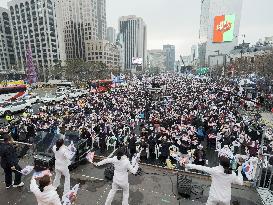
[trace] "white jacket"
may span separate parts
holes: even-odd
[[[51,185],[44,187],[44,191],[42,193],[39,189],[35,179],[32,179],[31,182],[30,187],[30,191],[33,192],[36,197],[38,204],[39,205],[62,205],[59,196],[56,191],[56,188],[55,188]]]
[[[139,167],[138,163],[133,167],[130,162],[128,158],[126,156],[122,156],[120,160],[118,160],[116,156],[114,157],[105,159],[97,163],[97,166],[100,166],[105,164],[112,163],[114,166],[115,167],[113,181],[114,182],[118,184],[127,184],[128,182],[128,171],[129,171],[135,175]]]
[[[211,175],[212,181],[209,196],[216,200],[223,201],[230,201],[231,199],[231,184],[236,184],[243,185],[243,178],[240,172],[237,176],[233,171],[232,174],[225,174],[224,172],[224,168],[220,165],[216,167],[211,168],[198,165],[190,164],[189,164],[185,166],[187,167],[185,168],[199,170],[205,172],[206,172]]]
[[[56,144],[52,149],[55,155],[55,168],[58,169],[58,168],[60,169],[68,167],[71,163],[68,149],[65,145],[61,146],[59,150],[57,152],[56,148]]]

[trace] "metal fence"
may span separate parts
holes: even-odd
[[[257,191],[260,196],[262,201],[264,205],[272,205],[273,203],[273,156],[272,154],[264,153],[265,131],[266,133],[267,127],[266,129],[265,127],[264,132],[262,139],[261,146],[259,154],[259,161],[257,167],[255,180],[254,180]]]

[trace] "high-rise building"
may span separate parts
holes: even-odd
[[[4,8],[0,7],[0,53],[0,72],[5,72],[11,68],[15,63],[14,49],[13,44],[13,40],[10,22],[9,10],[8,10]]]
[[[164,50],[159,49],[156,49],[152,50],[148,50],[148,65],[150,66],[148,66],[150,70],[152,70],[156,69],[161,72],[163,72],[165,71],[165,67],[166,57],[163,51]]]
[[[58,48],[58,44],[56,28],[56,22],[54,8],[54,2],[46,0],[13,0],[8,2],[8,7],[10,11],[12,33],[14,41],[14,45],[16,64],[21,66],[22,69],[24,69],[26,64],[26,54],[29,47],[31,48],[32,52],[33,62],[37,67],[40,74],[41,68],[43,72],[43,76],[45,76],[45,69],[50,67],[59,61],[59,57]]]
[[[191,65],[193,66],[197,66],[198,64],[198,46],[197,45],[193,45],[191,48]]]
[[[212,66],[218,64],[223,64],[225,61],[225,55],[229,53],[238,43],[239,30],[241,17],[242,4],[242,0],[203,0],[201,7],[200,25],[199,38],[199,62],[200,66]]]
[[[86,52],[85,46],[87,41],[94,40],[104,40],[106,37],[106,1],[104,0],[57,0],[56,5],[56,11],[58,29],[59,41],[63,43],[60,44],[60,52],[64,58],[68,60],[77,59],[81,59],[86,60],[86,57],[90,55]]]
[[[126,16],[120,17],[119,22],[119,33],[121,34],[124,41],[124,45],[125,51],[124,49],[125,58],[124,56],[125,62],[124,66],[126,70],[127,69],[133,70],[137,69],[141,69],[143,70],[146,66],[147,41],[147,28],[145,23],[142,18],[133,15],[129,16]]]
[[[183,64],[183,66],[191,66],[192,65],[192,61],[191,58],[193,57],[189,56],[182,56]]]
[[[166,57],[165,65],[166,67],[166,71],[168,71],[173,72],[175,67],[175,46],[173,45],[163,45],[163,50]]]
[[[124,42],[123,35],[121,35],[120,32],[117,36],[116,41],[116,45],[118,46],[120,58],[120,69],[122,70],[126,69],[124,68],[125,64],[125,46]]]
[[[106,40],[89,40],[87,41],[86,42],[86,47],[87,61],[92,62],[99,62],[103,63],[110,69],[119,69],[120,67],[120,55],[118,46],[115,44],[113,44]]]
[[[98,39],[101,40],[105,40],[106,38],[106,30],[107,26],[106,19],[106,0],[97,0],[97,13],[98,29]]]
[[[116,41],[116,32],[115,28],[111,27],[108,27],[107,29],[106,40],[107,40],[112,43],[115,43]]]
[[[197,45],[193,45],[191,48],[191,60],[192,62],[196,60],[197,58],[198,60],[198,46]]]
[[[78,59],[86,59],[85,48],[85,41],[98,39],[98,35],[99,29],[98,30],[97,2],[98,0],[68,0],[57,0],[56,5],[56,13],[58,30],[58,34],[60,37],[61,46],[60,44],[60,52],[64,55],[67,60]]]

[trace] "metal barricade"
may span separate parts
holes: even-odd
[[[259,187],[263,188],[267,188],[272,191],[273,191],[273,179],[272,181],[273,173],[273,164],[270,164],[270,158],[273,158],[273,155],[267,154],[262,154],[262,161],[261,159],[258,165],[257,181],[256,182],[257,188]]]
[[[259,194],[264,205],[272,205],[273,203],[273,155],[271,154],[263,153],[264,142],[265,138],[265,132],[268,128],[265,128],[263,134],[261,145],[259,153],[259,161],[257,167],[256,175],[255,180],[254,180],[257,191]]]

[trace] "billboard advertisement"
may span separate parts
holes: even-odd
[[[142,65],[143,63],[143,59],[142,58],[134,57],[132,59],[132,64],[135,65]]]
[[[214,43],[231,42],[232,42],[234,37],[235,15],[224,15],[220,16],[215,16],[214,20],[214,24],[213,41]]]

